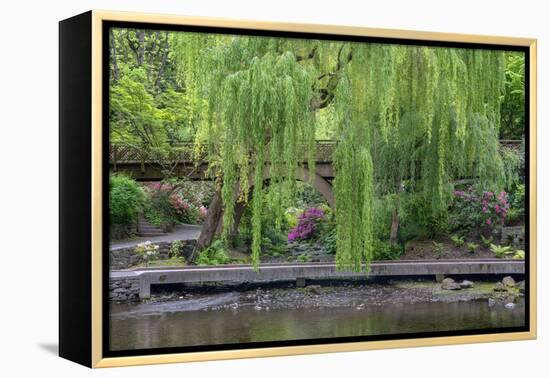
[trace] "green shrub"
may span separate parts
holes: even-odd
[[[171,229],[177,220],[177,214],[171,203],[170,192],[161,189],[159,190],[150,190],[147,205],[144,212],[145,218],[154,225],[161,228],[166,231]]]
[[[311,261],[311,257],[306,253],[302,253],[297,257],[297,261],[300,262],[309,262]]]
[[[510,208],[507,215],[506,224],[517,224],[522,222],[524,218],[525,210],[525,184],[517,184],[513,190],[510,195]]]
[[[464,237],[459,235],[453,235],[452,234],[451,239],[455,246],[459,248],[463,246],[465,241],[464,242]]]
[[[300,181],[296,181],[296,201],[299,207],[305,208],[310,207],[316,207],[326,202],[320,193],[308,183]]]
[[[329,253],[334,254],[336,253],[336,228],[334,225],[333,227],[329,229],[328,227],[322,232],[319,238],[319,243],[326,248]]]
[[[118,174],[109,176],[109,212],[111,224],[131,224],[137,222],[137,217],[144,205],[145,199],[145,195],[143,191],[136,181],[126,176]]]
[[[490,245],[491,247],[493,240],[493,236],[485,237],[482,235],[480,235],[480,236],[485,247],[490,248]]]
[[[491,251],[496,255],[494,256],[498,258],[502,258],[507,255],[514,254],[514,250],[509,246],[503,246],[492,244],[490,246]]]
[[[525,258],[525,251],[523,250],[516,250],[515,255],[514,253],[513,259],[520,260],[524,260]]]
[[[439,243],[435,241],[432,241],[433,245],[433,252],[436,258],[439,259],[441,256],[443,252],[443,243]]]
[[[397,244],[393,245],[388,241],[376,240],[374,248],[373,260],[394,260],[399,259],[402,255],[404,251],[403,247]]]
[[[261,249],[262,253],[274,257],[278,257],[286,252],[286,240],[282,234],[282,240],[277,236],[273,235],[271,236],[275,236],[276,240],[275,241],[269,237],[265,236],[262,239],[261,245]]]
[[[477,244],[472,242],[468,242],[470,243],[467,243],[467,247],[469,252],[471,253],[475,253],[476,249],[480,246]]]
[[[170,258],[179,257],[181,256],[181,253],[183,249],[183,242],[180,240],[176,240],[172,242],[170,247],[169,256]]]
[[[418,193],[405,192],[400,195],[400,205],[399,214],[400,218],[399,239],[403,244],[410,240],[431,238],[438,234],[449,232],[449,225],[447,213],[443,212],[437,216],[433,215],[431,211],[431,203],[424,194]],[[386,219],[388,238],[391,221],[391,208],[388,208],[385,215]],[[378,238],[382,238],[379,234]]]
[[[196,261],[197,265],[221,265],[229,263],[231,260],[228,254],[222,241],[220,240],[215,240],[211,245],[211,246],[200,253]]]

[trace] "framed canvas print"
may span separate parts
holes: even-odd
[[[322,25],[274,23],[160,15],[92,11],[60,22],[60,356],[87,366],[99,367],[527,339],[536,338],[536,41],[532,39],[451,34]]]

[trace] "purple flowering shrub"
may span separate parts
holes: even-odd
[[[483,227],[490,230],[502,226],[506,219],[510,206],[507,193],[503,191],[498,194],[490,191],[475,191],[473,187],[470,187],[465,191],[458,190],[454,192],[453,201],[450,211],[450,223],[453,228],[458,229],[470,229]]]
[[[323,210],[316,207],[312,207],[307,209],[302,213],[298,217],[298,223],[295,227],[291,229],[288,235],[288,241],[293,241],[298,239],[303,240],[312,238],[315,234],[318,228],[320,222],[324,220],[325,214]]]

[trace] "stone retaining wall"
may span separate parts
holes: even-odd
[[[126,239],[134,236],[137,232],[136,226],[134,225],[111,225],[110,228],[110,236],[111,240],[117,240]]]
[[[110,278],[109,283],[109,300],[116,302],[122,302],[139,301],[139,279],[136,277],[132,277],[130,278]]]
[[[135,246],[133,247],[123,248],[112,250],[110,252],[109,264],[110,270],[118,270],[130,268],[139,264],[145,262],[142,256],[135,253]],[[165,259],[169,258],[169,254],[172,241],[168,241],[166,242],[161,242],[153,243],[159,246],[159,259]],[[196,240],[181,240],[183,245],[182,254],[184,258],[188,259],[190,256],[196,244]]]
[[[504,245],[510,244],[516,247],[523,247],[525,244],[525,233],[524,226],[513,226],[511,227],[503,227],[501,235],[501,244]]]

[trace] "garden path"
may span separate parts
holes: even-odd
[[[198,225],[180,224],[181,225],[176,225],[173,231],[166,234],[166,235],[147,237],[139,237],[134,239],[121,241],[115,241],[110,243],[110,250],[114,250],[124,248],[132,247],[142,242],[146,241],[150,241],[154,243],[161,242],[171,241],[176,240],[194,240],[198,239],[202,226]]]

